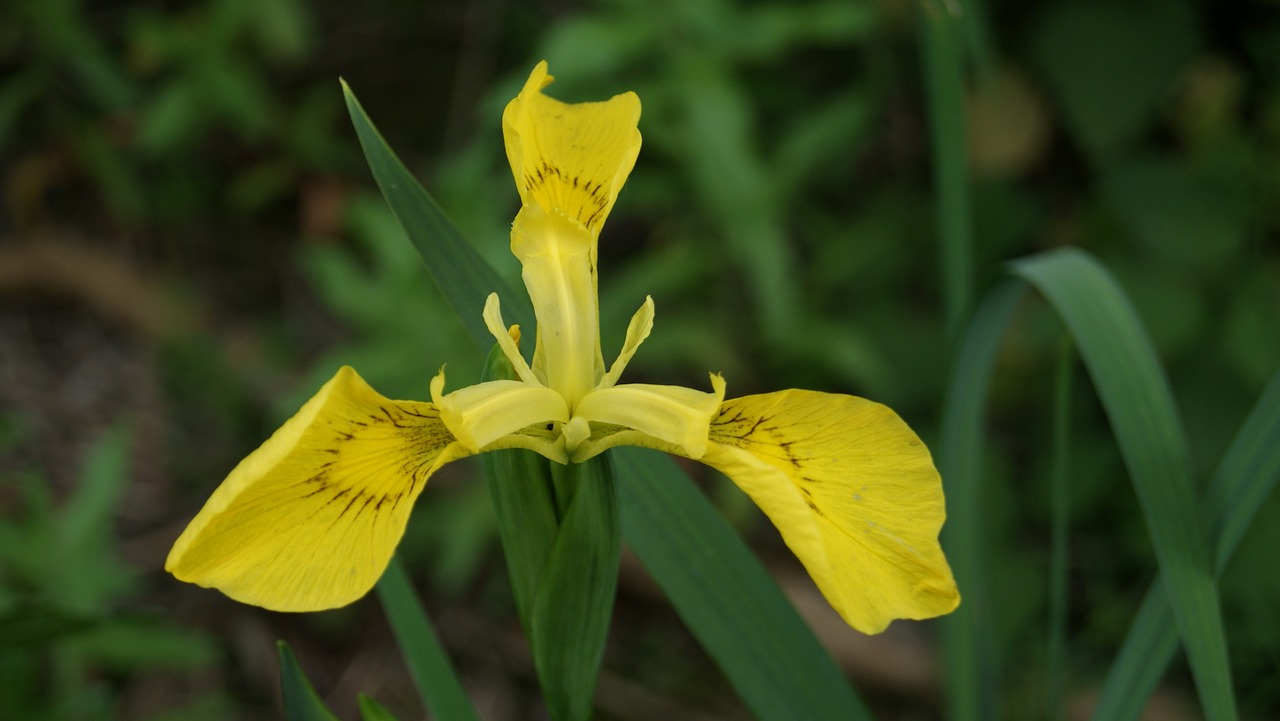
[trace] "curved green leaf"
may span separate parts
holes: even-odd
[[[489,293],[496,292],[501,296],[503,314],[508,320],[532,328],[533,311],[526,294],[513,292],[510,287],[475,250],[391,149],[365,112],[349,86],[343,81],[342,86],[348,110],[372,174],[390,207],[424,261],[430,275],[479,347],[487,349],[493,340],[484,324],[481,313]]]
[[[448,658],[400,561],[394,558],[375,587],[399,647],[426,708],[440,721],[477,721],[477,715]]]
[[[775,582],[733,530],[667,455],[639,448],[614,448],[624,537],[668,597],[693,634],[714,659],[754,714],[763,721],[860,721],[872,718]]]
[[[1090,256],[1076,249],[1061,249],[1012,263],[1012,271],[1042,293],[1069,329],[1105,409],[1146,519],[1169,599],[1188,656],[1204,710],[1210,720],[1221,721],[1237,718],[1221,611],[1207,546],[1195,503],[1187,447],[1172,396],[1147,336],[1133,308],[1106,270]]]
[[[1251,524],[1258,510],[1280,480],[1280,373],[1270,382],[1224,456],[1206,492],[1203,503],[1205,526],[1213,530],[1216,572],[1221,573],[1229,561],[1245,531]],[[1178,648],[1178,638],[1171,608],[1161,579],[1157,578],[1147,595],[1106,678],[1093,718],[1097,721],[1137,719]]]

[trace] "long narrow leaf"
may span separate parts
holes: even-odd
[[[1144,514],[1177,624],[1184,642],[1204,710],[1211,721],[1224,721],[1237,718],[1221,612],[1209,554],[1194,498],[1187,447],[1168,385],[1136,313],[1108,273],[1085,252],[1064,248],[1013,263],[1013,272],[1040,290],[1068,327],[1085,363],[1109,419]]]
[[[957,331],[969,301],[972,283],[971,218],[970,214],[963,69],[965,64],[958,20],[952,12],[953,4],[942,0],[927,0],[921,4],[922,50],[930,122],[936,201],[936,221],[942,266],[942,285],[945,315],[949,332]]]
[[[349,113],[373,176],[394,214],[421,255],[429,273],[480,348],[488,348],[493,341],[482,319],[481,312],[489,292],[499,292],[504,313],[508,320],[528,327],[533,317],[532,307],[524,293],[515,293],[459,232],[449,219],[391,149],[366,114],[351,89],[343,81],[342,86]]]
[[[942,620],[947,688],[948,718],[958,721],[978,721],[997,717],[991,608],[987,600],[981,535],[983,487],[982,464],[986,403],[999,344],[1009,325],[1023,291],[1020,283],[1008,281],[989,291],[975,311],[957,346],[947,388],[938,453],[938,465],[946,492],[947,522],[943,530],[943,543],[963,599],[960,608]]]
[[[399,647],[424,704],[439,721],[477,721],[476,712],[451,665],[437,635],[431,625],[407,574],[398,559],[393,560],[377,585],[376,589]]]
[[[710,503],[676,468],[667,456],[638,448],[615,449],[624,536],[701,644],[716,661],[760,721],[848,721],[871,718],[851,688],[772,579]]]
[[[1246,529],[1250,526],[1258,510],[1280,480],[1280,373],[1270,382],[1224,456],[1205,494],[1205,527],[1213,529],[1216,572],[1221,573],[1229,561]],[[1159,577],[1153,584],[1127,634],[1118,656],[1108,673],[1093,718],[1097,721],[1115,721],[1138,718],[1178,647],[1178,638],[1171,609],[1162,583]]]
[[[1071,378],[1073,353],[1070,344],[1064,342],[1060,351],[1054,389],[1053,443],[1051,463],[1051,548],[1049,586],[1046,718],[1055,721],[1065,718],[1063,702],[1066,679],[1065,667],[1068,603],[1068,564],[1070,439],[1072,385]]]

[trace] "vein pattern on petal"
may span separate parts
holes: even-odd
[[[431,404],[389,400],[375,392],[350,367],[343,367],[300,411],[230,473],[176,542],[166,561],[166,570],[182,580],[217,589],[239,601],[279,611],[315,611],[345,605],[366,594],[383,572],[403,534],[410,511],[431,474],[446,462],[468,455],[450,433]]]
[[[723,471],[766,513],[832,605],[853,628],[875,634],[897,618],[922,619],[944,614],[956,608],[960,598],[937,538],[946,514],[941,483],[926,447],[895,413],[882,405],[850,396],[791,390],[725,401],[710,429],[710,442],[702,461]]]
[[[568,104],[545,95],[541,90],[553,81],[544,60],[536,66],[518,96],[509,103],[503,114],[503,131],[509,162],[524,205],[539,205],[549,212],[558,213],[574,219],[594,235],[598,234],[636,160],[641,142],[639,130],[640,102],[634,92],[619,94],[606,101]]]

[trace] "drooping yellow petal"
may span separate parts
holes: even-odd
[[[232,471],[177,540],[166,561],[166,570],[182,580],[218,589],[235,600],[279,611],[314,611],[346,605],[367,593],[384,571],[400,539],[414,502],[432,473],[447,462],[469,454],[445,428],[432,404],[389,400],[375,392],[350,367],[343,367],[298,413]]]
[[[725,386],[720,376],[712,374],[713,391],[708,393],[685,387],[643,384],[624,384],[596,390],[584,397],[575,410],[575,419],[632,430],[678,449],[680,454],[696,460],[701,458],[708,445],[709,429],[723,398]],[[620,443],[661,447],[657,444],[639,443],[633,436],[619,434],[593,441],[586,434],[568,449],[572,459],[578,463]]]
[[[617,95],[607,101],[567,104],[546,95],[541,91],[553,81],[544,60],[536,66],[518,96],[509,103],[503,114],[503,128],[507,154],[523,205],[539,205],[548,212],[572,218],[596,236],[638,156],[641,140],[638,128],[640,101],[633,91]]]
[[[727,400],[710,428],[710,444],[701,460],[725,473],[761,507],[833,606],[852,627],[867,633],[881,632],[894,618],[923,619],[948,613],[959,604],[959,595],[937,539],[946,514],[940,478],[924,445],[895,413],[882,405],[850,396],[792,390]]]
[[[431,381],[431,394],[442,421],[460,444],[472,453],[482,452],[495,441],[533,425],[568,421],[568,411],[563,398],[553,390],[541,385],[533,385],[513,380],[488,381],[463,388],[448,394],[443,394],[444,372],[442,371]]]

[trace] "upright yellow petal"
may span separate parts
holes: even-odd
[[[584,228],[562,215],[550,214],[539,206],[526,206],[518,214],[511,231],[511,248],[521,263],[523,278],[535,311],[537,329],[532,370],[539,380],[562,395],[567,403],[573,404],[592,388],[604,373],[599,334],[599,320],[595,265],[595,240]]]
[[[553,81],[544,60],[536,66],[518,96],[509,103],[502,116],[507,155],[524,205],[538,205],[549,213],[567,216],[597,235],[635,162],[642,141],[638,127],[641,103],[633,91],[617,95],[607,101],[567,104],[545,95],[541,90]]]
[[[959,604],[959,595],[937,539],[946,514],[940,478],[924,445],[895,413],[882,405],[850,396],[791,390],[726,401],[711,426],[709,445],[701,461],[724,471],[766,513],[832,605],[853,628],[876,634],[896,618],[923,619],[948,613]]]
[[[522,90],[503,112],[503,128],[507,154],[523,205],[513,224],[511,250],[520,262],[538,323],[532,369],[542,382],[560,392],[571,407],[605,374],[600,348],[596,274],[598,234],[638,156],[641,140],[638,126],[641,106],[635,93],[623,93],[606,101],[570,104],[551,98],[541,91],[552,81],[544,61],[535,67]]]
[[[279,611],[314,611],[346,605],[367,593],[384,571],[404,531],[410,511],[431,474],[443,464],[468,454],[446,429],[432,404],[389,400],[375,392],[350,367],[343,367],[299,412],[233,470],[177,540],[166,561],[166,570],[182,580],[218,589],[235,600]]]

